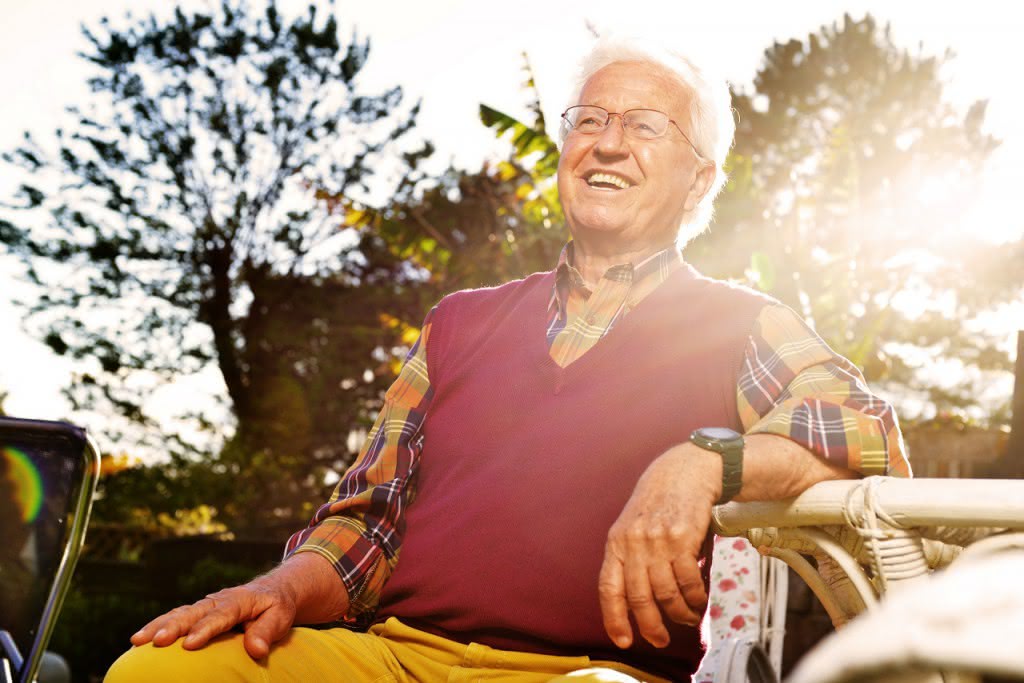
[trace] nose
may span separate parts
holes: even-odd
[[[624,148],[625,136],[624,120],[622,114],[612,113],[607,124],[604,129],[599,135],[595,145],[597,151],[607,154],[613,154],[621,152]]]

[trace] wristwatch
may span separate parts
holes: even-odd
[[[722,493],[715,505],[726,503],[738,494],[742,485],[743,457],[744,441],[742,435],[732,429],[720,427],[704,427],[696,430],[692,433],[690,439],[692,443],[704,449],[721,454],[723,468]]]

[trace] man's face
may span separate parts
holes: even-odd
[[[675,239],[683,216],[695,207],[713,179],[714,167],[698,160],[689,144],[670,123],[665,136],[650,141],[627,138],[618,117],[613,117],[604,131],[593,136],[570,131],[564,142],[558,170],[559,193],[573,238],[585,242],[611,244],[626,250],[638,250],[667,246]],[[654,64],[637,62],[617,62],[602,68],[585,83],[578,104],[596,105],[610,112],[625,112],[632,109],[655,109],[666,113],[692,138],[688,129],[690,98],[676,79],[664,68]]]

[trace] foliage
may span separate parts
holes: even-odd
[[[393,201],[381,207],[372,207],[341,197],[327,197],[349,225],[377,239],[393,256],[411,265],[421,275],[417,284],[419,311],[411,318],[396,316],[395,325],[414,332],[423,312],[441,296],[458,289],[499,284],[552,266],[565,240],[564,223],[554,178],[558,161],[558,148],[545,132],[545,123],[531,69],[527,61],[525,87],[533,120],[527,123],[485,105],[480,106],[481,121],[499,136],[507,137],[511,148],[507,159],[485,164],[479,172],[472,173],[448,169],[435,186],[409,201]]]
[[[198,561],[189,572],[181,577],[178,583],[179,592],[190,597],[185,599],[197,600],[204,596],[230,586],[241,585],[253,579],[261,573],[260,569],[246,565],[224,562],[212,557],[207,557]]]
[[[65,599],[49,648],[67,659],[76,681],[100,680],[114,661],[130,647],[129,637],[151,619],[181,604],[198,600],[203,596],[229,586],[246,582],[268,568],[255,563],[227,562],[205,556],[171,581],[175,585],[157,590],[152,576],[147,576],[140,566],[129,563],[113,563],[105,571],[117,573],[120,583],[105,585],[100,589],[86,585],[80,572]],[[104,568],[96,566],[91,573]]]
[[[171,464],[188,470],[201,445],[178,435],[160,436],[145,400],[163,383],[214,365],[222,378],[238,429],[211,472],[233,478],[228,498],[256,506],[237,518],[245,524],[294,515],[294,500],[322,495],[323,470],[344,465],[352,454],[345,441],[350,427],[366,420],[389,376],[370,355],[389,356],[392,339],[375,306],[402,296],[404,265],[339,223],[317,194],[368,198],[372,189],[410,196],[421,176],[415,167],[431,150],[407,141],[419,106],[404,106],[400,87],[369,96],[358,91],[358,76],[369,55],[369,42],[355,34],[343,43],[334,16],[318,17],[315,5],[296,19],[283,18],[272,1],[260,15],[241,0],[226,0],[214,11],[189,14],[178,8],[168,21],[153,17],[116,27],[105,18],[96,30],[84,29],[90,47],[81,55],[94,67],[89,105],[69,108],[70,124],[56,132],[53,149],[27,135],[23,146],[4,156],[26,179],[0,223],[0,240],[25,262],[30,279],[43,288],[43,296],[28,310],[35,332],[56,352],[88,361],[69,392],[75,407],[98,414],[118,413],[150,429],[150,449],[176,456]],[[186,405],[190,428],[222,440],[232,432]],[[115,441],[120,437],[107,419],[103,431]]]
[[[130,647],[129,637],[156,615],[175,606],[144,595],[125,593],[91,594],[74,585],[66,597],[48,648],[66,659],[72,671],[75,683],[100,680],[114,661]]]
[[[870,15],[857,22],[847,16],[841,23],[824,27],[804,41],[792,40],[769,47],[751,92],[733,93],[739,121],[736,144],[727,164],[731,175],[711,232],[692,245],[687,255],[710,274],[745,279],[800,311],[829,343],[864,369],[869,380],[887,382],[905,398],[915,394],[938,410],[962,408],[977,402],[977,386],[952,387],[922,370],[942,359],[956,359],[980,375],[1009,369],[1009,358],[969,322],[974,314],[1022,294],[1019,278],[1013,275],[1024,254],[1024,244],[994,247],[977,240],[978,228],[960,223],[977,188],[979,172],[998,143],[984,132],[985,102],[974,102],[962,116],[943,98],[942,66],[952,55],[927,56],[899,48]]]

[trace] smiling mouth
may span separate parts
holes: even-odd
[[[633,183],[619,176],[604,172],[598,172],[592,174],[586,178],[587,184],[592,187],[604,189],[623,190],[632,187]]]

